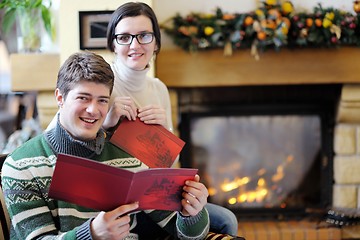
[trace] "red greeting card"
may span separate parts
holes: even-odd
[[[124,204],[139,201],[139,210],[149,209],[181,211],[181,198],[182,189],[186,180],[193,180],[198,169],[174,168],[156,168],[144,170],[135,173],[124,169],[118,168],[88,159],[77,157],[71,155],[59,154],[57,160],[49,192],[49,197],[56,199],[74,203],[78,205],[102,211],[107,211],[112,210]]]
[[[164,168],[171,167],[173,163],[185,144],[185,142],[176,136],[161,125],[153,125],[144,123],[137,118],[135,121],[130,121],[125,118],[115,131],[110,140],[112,143],[143,162],[151,168]]]

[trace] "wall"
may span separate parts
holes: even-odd
[[[334,162],[334,176],[333,199],[333,206],[343,208],[347,208],[360,209],[360,177],[359,173],[360,169],[360,92],[360,86],[357,84],[349,84],[343,86],[341,99],[338,110],[337,124],[335,129],[334,142],[334,151],[335,155]],[[343,239],[360,239],[360,226],[358,225],[353,227],[343,228]]]

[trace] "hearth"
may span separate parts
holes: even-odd
[[[179,129],[181,138],[187,142],[181,154],[180,161],[183,167],[194,167],[198,168],[203,181],[209,189],[210,194],[209,201],[225,206],[235,212],[239,219],[246,218],[262,219],[267,218],[301,218],[308,215],[313,210],[321,210],[330,206],[332,199],[333,171],[333,133],[335,122],[335,115],[342,85],[332,84],[330,85],[292,85],[204,88],[177,88],[179,102],[180,122]]]

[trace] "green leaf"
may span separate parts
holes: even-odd
[[[8,33],[14,24],[16,19],[16,10],[15,8],[11,8],[6,10],[4,15],[3,18],[3,23],[2,25],[4,33]]]
[[[49,9],[44,6],[41,7],[42,13],[42,17],[44,24],[45,29],[50,36],[52,37],[52,33],[51,18],[51,14]]]
[[[42,14],[42,18],[46,32],[53,38],[51,19],[51,13],[50,11],[51,1],[49,1],[49,6],[45,6],[42,0],[0,0],[0,9],[5,9],[5,13],[3,17],[3,22],[2,26],[5,33],[9,31],[14,24],[16,20],[16,12],[21,9],[25,10],[34,9],[41,9]]]

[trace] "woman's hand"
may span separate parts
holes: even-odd
[[[128,120],[136,120],[137,114],[137,109],[133,101],[130,97],[116,97],[114,100],[113,105],[111,106],[106,118],[103,124],[103,129],[108,129],[115,126],[118,122],[121,116],[125,116]]]
[[[138,110],[139,112],[137,116],[141,119],[140,120],[147,124],[157,124],[167,127],[167,121],[166,116],[165,109],[155,105],[149,105]]]
[[[100,212],[91,223],[91,229],[92,239],[97,240],[104,240],[102,239],[111,240],[115,240],[122,239],[129,235],[130,231],[130,217],[127,213],[137,209],[139,207],[138,203],[129,204],[123,205],[109,212]]]
[[[194,181],[187,180],[184,187],[183,188],[184,192],[182,194],[183,197],[182,202],[183,210],[182,208],[181,214],[185,216],[194,216],[198,214],[204,207],[207,203],[207,199],[209,195],[207,189],[204,184],[200,183],[200,179],[199,175],[196,175]]]

